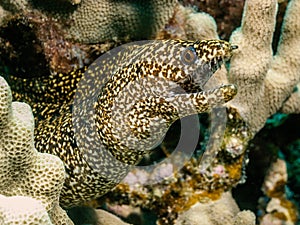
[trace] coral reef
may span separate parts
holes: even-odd
[[[30,197],[19,196],[7,197],[0,194],[0,223],[4,225],[24,224],[41,225],[41,224],[46,225],[53,225],[47,212],[43,204],[39,201]]]
[[[231,193],[223,193],[219,200],[210,202],[204,203],[196,203],[193,207],[179,215],[175,225],[183,225],[181,224],[190,225],[198,225],[200,220],[202,225],[218,225],[222,221],[222,225],[255,225],[255,215],[250,211],[244,211],[240,212],[240,211],[234,200],[231,195]]]
[[[218,157],[212,158],[203,166],[194,158],[186,164],[182,171],[175,173],[173,177],[153,186],[142,184],[135,186],[125,182],[120,185],[108,196],[111,203],[130,204],[155,211],[158,216],[158,223],[169,224],[175,221],[187,221],[189,216],[208,211],[213,213],[217,208],[211,208],[223,195],[245,179],[243,175],[245,166],[248,162],[247,147],[256,143],[250,141],[265,124],[267,118],[279,111],[287,113],[299,113],[300,32],[299,21],[300,2],[296,0],[289,1],[281,29],[278,30],[287,0],[280,4],[279,13],[277,0],[246,0],[242,17],[241,17],[243,1],[221,1],[219,5],[214,1],[181,1],[187,4],[196,4],[199,9],[208,12],[214,16],[216,21],[206,13],[198,13],[193,9],[178,5],[176,0],[164,1],[109,1],[81,0],[48,1],[26,0],[12,1],[7,0],[0,3],[0,19],[1,23],[0,38],[0,58],[3,63],[1,70],[23,78],[32,78],[29,83],[23,79],[7,78],[14,90],[14,97],[30,102],[35,114],[42,120],[51,115],[45,123],[49,125],[45,131],[41,122],[36,129],[37,139],[43,136],[43,141],[38,143],[39,150],[51,152],[50,147],[60,149],[69,141],[73,147],[75,142],[72,138],[72,131],[69,127],[70,120],[66,117],[56,118],[61,112],[60,107],[73,98],[74,90],[82,75],[82,68],[92,62],[94,58],[122,41],[154,37],[158,39],[218,39],[217,27],[221,38],[227,38],[242,18],[241,27],[232,33],[229,41],[239,47],[228,65],[217,72],[207,85],[209,89],[215,86],[215,82],[224,84],[231,83],[238,85],[238,94],[234,100],[226,104],[228,113],[227,126],[223,143],[219,150],[213,152]],[[93,188],[107,184],[106,190],[111,189],[109,182],[95,182],[90,168],[78,167],[74,170],[66,165],[67,172],[82,182],[95,187],[84,189],[88,196],[96,196]],[[275,210],[280,214],[268,213],[264,218],[265,223],[279,215],[286,217],[288,221],[295,221],[295,209],[286,212],[286,208],[293,208],[289,201],[269,195],[272,199],[266,211]],[[228,214],[229,221],[236,224],[253,223],[252,214],[244,211],[238,213],[237,207],[232,204]],[[79,202],[73,201],[65,202],[66,196],[73,195],[71,186],[65,185],[61,203],[67,205],[78,204],[88,199],[82,195]],[[70,152],[58,151],[62,158],[69,154],[78,159],[79,165],[84,164],[82,157],[75,148],[71,148]],[[90,43],[108,41],[109,43],[92,47],[71,41]],[[129,175],[137,180],[144,180],[149,174],[137,174],[133,172]],[[44,139],[52,129],[57,130],[52,139]],[[22,43],[15,38],[13,30],[22,35]],[[34,57],[30,64],[25,63],[29,55]],[[214,224],[213,219],[208,216],[207,223]],[[155,101],[151,98],[147,104],[151,105]],[[67,178],[69,184],[75,181]],[[68,133],[62,136],[60,132]],[[86,173],[89,176],[79,176]],[[267,147],[259,150],[266,151]],[[287,204],[280,208],[280,204]],[[168,174],[173,172],[163,171]]]
[[[157,214],[158,218],[157,224],[173,224],[176,220],[178,215],[185,214],[186,211],[198,204],[201,204],[196,208],[200,210],[202,204],[202,208],[211,207],[206,204],[212,204],[222,196],[222,193],[230,191],[233,183],[237,183],[241,178],[240,170],[243,158],[239,158],[234,162],[220,161],[215,165],[208,169],[205,173],[200,173],[199,164],[195,159],[190,160],[182,169],[158,183],[154,181],[158,179],[157,174],[150,174],[142,170],[135,170],[129,173],[122,183],[117,186],[112,192],[107,195],[107,201],[111,204],[128,205],[139,207],[153,211]],[[234,215],[239,211],[232,199],[228,209],[232,213],[228,222],[233,221]],[[159,174],[172,174],[173,171],[172,164],[164,166]],[[231,194],[227,193],[225,199]]]
[[[1,197],[2,206],[1,211],[3,216],[1,219],[10,224],[14,221],[19,220],[24,220],[24,212],[27,218],[32,219],[34,224],[40,224],[36,220],[38,218],[47,222],[47,218],[44,213],[47,213],[53,224],[73,224],[59,205],[59,195],[64,183],[65,173],[64,167],[62,162],[58,157],[48,154],[38,153],[34,146],[33,138],[34,120],[30,107],[26,103],[13,102],[9,86],[4,79],[0,76],[0,127],[1,131],[0,140],[0,163],[1,167],[0,178],[0,194],[5,196]],[[21,206],[13,208],[13,201],[23,201],[23,208],[26,200],[36,206],[27,210],[32,216],[25,213]],[[11,214],[12,209],[18,210],[19,214]],[[29,200],[20,196],[30,197],[34,200]],[[3,205],[2,200],[10,204]],[[11,197],[3,197],[6,196],[16,196],[15,198]]]
[[[297,112],[298,92],[297,85],[299,81],[300,57],[299,15],[300,5],[299,1],[290,1],[286,11],[282,27],[281,34],[276,53],[273,56],[272,47],[273,34],[275,29],[277,6],[277,0],[255,1],[246,1],[241,27],[234,32],[231,37],[231,42],[239,46],[237,53],[232,57],[228,70],[222,69],[216,75],[219,81],[234,83],[238,85],[239,90],[236,98],[227,103],[228,121],[224,140],[218,155],[209,168],[197,179],[197,169],[201,171],[197,164],[184,168],[194,168],[195,172],[183,170],[174,176],[174,180],[168,180],[163,184],[153,187],[145,186],[141,188],[132,186],[128,187],[126,183],[122,184],[115,189],[116,196],[110,197],[118,202],[118,196],[128,196],[128,203],[158,212],[161,224],[168,224],[173,215],[192,206],[187,199],[196,199],[195,203],[208,197],[212,199],[221,192],[229,190],[243,180],[243,166],[248,161],[246,152],[249,142],[258,131],[262,128],[269,117],[278,111],[287,109],[291,112]],[[211,32],[215,27],[214,23],[210,21],[211,27],[205,34],[217,36]],[[206,24],[201,26],[200,21],[197,29],[207,29]],[[201,197],[196,197],[188,193],[202,193]],[[189,184],[189,181],[195,181],[203,185]],[[219,190],[215,184],[220,184],[223,189]],[[159,193],[160,198],[155,197],[155,193]],[[166,190],[172,190],[171,194]],[[120,200],[121,204],[127,204]],[[179,209],[175,207],[180,205]],[[179,188],[178,192],[175,187]]]
[[[264,192],[270,199],[265,208],[265,213],[261,216],[260,221],[260,225],[277,224],[290,224],[292,225],[296,223],[298,218],[298,214],[296,206],[292,202],[287,199],[286,193],[285,186],[287,182],[287,174],[286,165],[283,160],[278,159],[277,161],[273,163],[265,178],[265,180],[262,188]]]
[[[1,51],[0,55],[1,67],[5,66],[5,70],[14,75],[22,78],[35,77],[46,77],[53,73],[62,73],[67,74],[74,70],[81,68],[95,58],[89,59],[87,47],[83,45],[80,46],[64,39],[62,32],[58,24],[52,19],[38,12],[30,12],[26,14],[19,14],[9,17],[3,21],[0,31],[0,45]]]
[[[281,36],[276,55],[272,56],[272,51],[271,44],[275,25],[276,5],[276,1],[269,1],[263,2],[249,1],[246,6],[241,28],[232,34],[231,41],[239,46],[239,52],[232,58],[228,77],[230,81],[238,85],[239,89],[239,93],[233,102],[229,106],[237,108],[244,119],[249,125],[254,134],[263,127],[267,118],[283,107],[284,103],[290,96],[299,81],[299,60],[300,56],[299,41],[299,15],[298,13],[300,5],[299,1],[290,1],[286,13],[283,24]]]
[[[13,1],[3,2],[1,6],[10,9],[13,13],[18,12],[22,12],[34,9],[38,9],[59,22],[63,27],[64,32],[70,39],[86,43],[94,43],[103,42],[109,40],[116,40],[128,38],[133,39],[144,39],[153,37],[166,24],[173,14],[177,1],[173,0],[160,1],[156,0],[138,1],[121,1],[105,0],[101,1],[95,0],[84,0],[79,3],[77,0],[73,1],[47,1],[29,0],[15,3]]]
[[[188,6],[193,7],[197,9],[197,11],[208,13],[210,15],[216,20],[217,26],[218,31],[220,38],[228,40],[233,30],[240,25],[240,23],[243,11],[243,7],[245,2],[244,0],[204,0],[200,1],[190,0],[180,0],[184,6]]]
[[[210,15],[216,20],[217,25],[218,33],[221,39],[229,40],[231,34],[240,24],[242,17],[243,9],[244,3],[245,5],[245,0],[204,0],[200,1],[190,0],[179,0],[184,6],[193,8],[196,11],[208,13]],[[279,4],[276,22],[276,28],[274,33],[274,37],[273,46],[275,49],[278,42],[280,34],[280,29],[288,1],[289,0],[278,1]]]

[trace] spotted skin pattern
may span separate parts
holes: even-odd
[[[173,122],[184,116],[208,111],[211,107],[220,105],[232,99],[236,94],[237,90],[235,85],[223,85],[212,90],[204,90],[204,85],[222,63],[229,60],[236,46],[220,40],[186,41],[180,40],[165,40],[133,44],[108,53],[107,56],[93,63],[85,72],[79,70],[66,75],[58,74],[53,74],[46,78],[24,79],[8,77],[16,99],[26,101],[32,106],[37,123],[35,131],[35,145],[38,151],[57,155],[63,160],[66,170],[66,181],[60,197],[61,204],[66,207],[78,205],[88,200],[101,196],[111,189],[126,176],[131,166],[139,162],[157,142],[163,138],[169,127]]]

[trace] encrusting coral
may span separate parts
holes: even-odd
[[[73,40],[86,43],[95,43],[128,38],[133,39],[148,39],[155,36],[156,32],[163,28],[173,14],[175,5],[177,4],[177,0],[167,0],[161,1],[157,0],[137,1],[91,0],[83,0],[79,2],[78,0],[62,1],[49,1],[27,0],[22,3],[18,1],[15,3],[12,1],[4,2],[1,4],[12,11],[23,12],[34,9],[38,9],[54,19],[59,21],[68,37]],[[23,8],[19,6],[21,4]]]
[[[12,102],[12,98],[10,89],[3,77],[0,77],[0,163],[1,167],[0,172],[0,190],[1,198],[0,217],[1,224],[11,224],[23,221],[29,219],[25,222],[38,225],[42,220],[50,224],[73,224],[65,212],[59,205],[59,195],[64,183],[65,173],[64,167],[62,162],[58,157],[48,154],[36,152],[33,139],[34,119],[30,108],[27,104],[18,102]],[[33,207],[25,209],[29,212],[24,213],[24,207],[26,208],[31,201]],[[21,205],[13,207],[14,203],[19,202]],[[51,223],[48,221],[50,217]]]

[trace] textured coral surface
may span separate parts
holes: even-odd
[[[84,0],[77,4],[73,4],[68,1],[51,1],[26,0],[22,1],[6,1],[1,4],[6,9],[12,12],[23,12],[27,10],[37,9],[52,18],[59,21],[63,28],[67,37],[81,42],[90,43],[96,43],[100,41],[115,40],[128,38],[139,39],[144,39],[153,37],[159,30],[163,28],[173,14],[175,5],[177,4],[177,0],[166,0],[162,1],[154,0],[148,0],[144,1],[138,0],[131,1],[97,0]]]
[[[210,89],[217,84],[235,83],[238,87],[238,93],[235,99],[227,104],[227,127],[221,147],[212,152],[218,156],[210,161],[211,165],[205,172],[198,162],[209,132],[200,135],[200,141],[194,158],[186,164],[182,170],[160,184],[150,185],[143,184],[134,185],[127,181],[118,186],[108,197],[111,204],[128,204],[155,212],[158,224],[172,224],[179,217],[178,223],[193,223],[193,219],[198,220],[197,214],[201,213],[208,224],[219,224],[225,222],[219,217],[210,218],[221,209],[213,207],[223,200],[222,193],[230,191],[238,184],[245,181],[245,167],[249,162],[248,151],[255,152],[254,158],[250,156],[252,168],[258,175],[248,184],[251,188],[254,182],[260,188],[266,169],[277,156],[278,150],[274,151],[265,140],[264,133],[258,133],[264,126],[269,117],[280,111],[286,113],[300,113],[300,82],[300,26],[300,4],[299,0],[280,1],[279,8],[276,0],[218,1],[212,0],[202,1],[184,0],[179,2],[186,6],[193,6],[193,9],[180,5],[174,0],[159,1],[67,0],[50,1],[26,0],[0,2],[0,70],[6,74],[16,75],[17,79],[6,76],[14,91],[14,97],[28,101],[36,114],[43,118],[49,113],[55,116],[60,113],[60,106],[73,97],[73,91],[82,74],[83,68],[109,49],[124,42],[134,39],[152,38],[163,39],[213,39],[224,38],[239,46],[230,62],[215,74],[207,85]],[[37,169],[43,175],[39,178],[21,178],[19,166],[30,173],[31,163],[26,154],[22,154],[27,165],[12,165],[3,157],[6,166],[4,186],[17,183],[11,177],[9,168],[15,168],[13,175],[24,182],[20,184],[21,189],[15,190],[10,193],[3,187],[5,195],[34,195],[45,204],[51,219],[50,206],[57,202],[57,194],[48,194],[49,199],[35,193],[46,192],[45,180],[50,179],[56,168],[53,161],[49,159],[49,168],[44,168],[42,161]],[[286,196],[282,189],[287,188],[286,173],[281,165],[281,173],[273,166],[274,179],[270,175],[265,178],[265,186],[276,178],[278,174],[283,178],[272,187],[280,189],[280,198],[272,196],[266,191],[265,195],[272,199],[260,205],[266,213],[264,220],[267,225],[274,218],[281,223],[296,224],[297,216],[296,209]],[[3,141],[8,149],[18,144],[20,150],[29,139],[17,120],[15,124],[16,128],[3,130],[6,135]],[[236,205],[232,201],[226,213],[226,219],[232,224],[252,224],[254,220],[253,215],[247,211],[238,212]],[[1,108],[3,116],[0,122],[1,127],[6,127],[12,115],[23,115],[27,106],[17,103],[10,109],[8,101],[1,99],[10,98],[4,94],[0,96],[0,103],[7,104]],[[59,128],[47,146],[65,146],[69,137],[60,135],[60,130],[66,130],[68,120],[58,119]],[[169,156],[178,128],[171,127],[171,143],[162,143],[159,154]],[[132,172],[129,177],[138,182],[147,180],[152,174]],[[57,193],[61,183],[55,180],[49,182],[53,187],[58,183],[51,193]],[[290,135],[290,129],[286,129],[279,138],[271,135],[273,141]],[[81,160],[80,154],[71,148],[70,155]],[[37,179],[36,183],[31,184],[32,189],[28,190],[27,184],[29,179]],[[86,183],[95,188],[95,179],[91,179]],[[296,160],[292,164],[296,175],[298,166]],[[15,159],[20,155],[12,152],[10,158]],[[71,170],[79,177],[81,169]],[[24,141],[15,142],[21,133]],[[161,171],[161,175],[173,173],[168,170]],[[256,166],[263,162],[267,164],[263,168]],[[92,187],[88,194],[96,196]],[[87,44],[108,41],[94,46]],[[285,151],[286,147],[282,143],[279,147]],[[47,148],[40,150],[51,152],[51,147]],[[292,178],[293,183],[300,183],[296,178]],[[64,186],[65,190],[74,190],[68,186]],[[22,78],[32,78],[30,83]],[[88,168],[83,173],[92,174]],[[28,149],[33,152],[32,143]],[[256,211],[257,201],[252,209]],[[240,28],[231,33],[239,24]],[[47,135],[41,140],[48,140]],[[80,45],[77,41],[87,43]],[[43,131],[43,127],[35,132]],[[256,135],[258,139],[251,140]],[[59,151],[64,156],[69,155]],[[299,132],[294,126],[295,133]],[[50,119],[49,124],[54,125]]]
[[[7,196],[0,195],[0,223],[4,225],[24,224],[41,225],[39,224],[48,225],[53,225],[49,216],[43,204],[39,201],[35,199],[29,197],[19,196],[5,197]]]
[[[33,135],[34,121],[31,109],[27,104],[18,102],[12,102],[12,98],[9,86],[4,79],[0,76],[0,127],[1,131],[0,140],[0,163],[1,167],[0,174],[0,191],[1,195],[10,196],[20,196],[8,198],[2,197],[2,200],[10,202],[10,204],[5,204],[1,201],[3,216],[1,219],[6,223],[10,224],[18,221],[20,222],[25,220],[24,215],[28,220],[31,219],[34,221],[25,221],[29,223],[40,224],[39,220],[49,222],[50,217],[53,224],[73,224],[59,205],[59,195],[62,188],[65,176],[64,167],[61,160],[57,157],[49,154],[40,153],[34,148]],[[13,213],[13,201],[22,201],[19,208],[15,206],[19,214]],[[28,215],[24,210],[24,205],[27,206],[26,200],[36,206],[28,209]],[[20,197],[23,196],[31,197],[34,199],[26,198]],[[47,219],[47,212],[49,216]]]

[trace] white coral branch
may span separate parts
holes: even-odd
[[[276,56],[274,58],[271,69],[268,72],[266,79],[266,86],[265,84],[266,92],[266,100],[268,100],[269,110],[268,114],[269,116],[273,114],[281,108],[284,102],[291,94],[294,88],[300,80],[300,22],[300,13],[299,15],[300,7],[300,1],[295,0],[290,2],[286,11],[285,18],[284,18],[281,36]]]
[[[294,88],[300,79],[300,14],[300,2],[295,0],[290,1],[285,16],[281,36],[276,55],[272,55],[272,42],[274,29],[276,20],[277,4],[277,0],[248,0],[245,5],[244,14],[241,28],[234,32],[231,38],[231,42],[238,45],[239,49],[231,61],[229,75],[230,82],[237,84],[239,89],[238,94],[234,100],[229,103],[230,107],[236,108],[243,118],[248,124],[253,134],[260,130],[264,125],[267,118],[275,113],[281,108],[285,101],[291,94]]]

